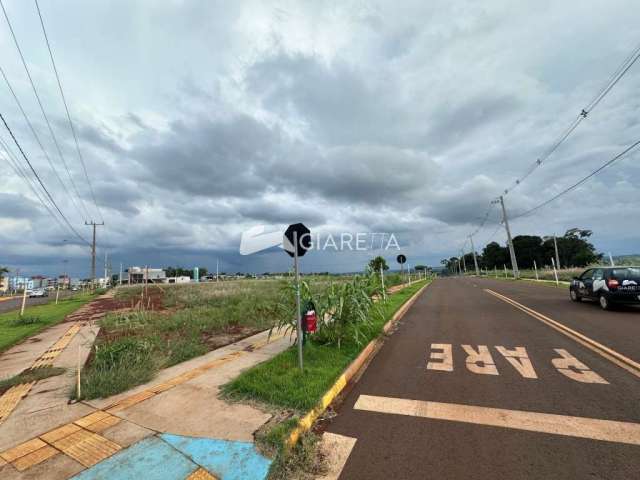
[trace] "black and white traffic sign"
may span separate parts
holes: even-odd
[[[399,254],[397,257],[397,262],[402,265],[402,264],[406,263],[406,256],[402,254]]]
[[[303,223],[296,223],[289,226],[284,234],[283,243],[283,248],[291,257],[295,256],[296,248],[298,257],[302,257],[311,247],[311,238],[310,231]]]

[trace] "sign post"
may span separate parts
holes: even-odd
[[[400,253],[397,257],[397,261],[400,265],[401,267],[401,278],[403,279],[403,283],[405,283],[404,281],[404,277],[403,270],[404,272],[403,266],[406,261],[407,260],[405,255],[401,254]]]
[[[285,250],[294,260],[295,283],[296,295],[296,317],[297,339],[299,366],[301,371],[303,371],[303,336],[300,293],[299,270],[299,257],[304,255],[311,245],[310,230],[301,223],[290,225],[285,232],[283,240],[283,245]]]

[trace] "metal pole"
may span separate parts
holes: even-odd
[[[59,281],[57,284],[56,294],[56,298],[55,303],[57,306],[58,302],[60,286]]]
[[[302,330],[301,307],[300,293],[299,274],[298,244],[297,232],[293,231],[294,241],[294,264],[296,288],[296,301],[297,309],[296,307],[297,319],[297,332],[298,354],[300,371],[303,371],[303,339]]]
[[[610,251],[609,254],[610,265],[613,267],[615,266],[614,261],[612,257],[612,255]]]
[[[539,278],[538,274],[536,261],[535,260],[533,261],[534,265],[536,280],[539,280]]]
[[[504,270],[505,278],[508,278],[507,270],[506,268],[506,264],[503,264]]]
[[[561,264],[560,262],[558,248],[556,239],[556,235],[555,234],[553,235],[555,254],[555,260],[557,268],[559,269],[561,268]]]
[[[384,274],[382,265],[381,264],[380,269],[381,286],[382,290],[383,300],[386,300],[386,294],[384,284]]]
[[[465,255],[464,250],[461,250],[463,265],[464,270],[465,274],[467,272],[466,263]]]
[[[119,282],[120,287],[122,284],[123,269],[123,265],[124,264],[120,263],[120,267]]]
[[[471,246],[472,250],[474,263],[476,274],[478,276],[480,276],[477,259],[474,245],[473,241],[473,237],[471,234],[469,237],[471,242]]]
[[[500,196],[499,198],[502,209],[503,215],[503,220],[507,234],[508,244],[510,255],[513,271],[514,278],[519,278],[519,271],[515,251],[513,245],[507,214],[504,202],[503,196]]]
[[[219,278],[219,261],[217,258],[216,263],[216,282],[218,282]]]
[[[556,284],[558,286],[559,286],[559,282],[556,267],[555,262],[553,258],[551,258],[553,267]]]

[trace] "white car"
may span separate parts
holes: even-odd
[[[29,290],[28,289],[27,294],[29,298],[36,297],[46,297],[48,296],[48,292],[45,288],[41,288],[39,289]]]

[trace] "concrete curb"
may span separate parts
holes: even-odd
[[[295,446],[301,434],[309,430],[313,424],[317,419],[335,399],[344,388],[369,361],[374,357],[378,350],[378,346],[382,343],[382,336],[388,333],[398,320],[400,320],[421,294],[433,281],[431,281],[421,288],[413,295],[397,310],[393,316],[383,327],[383,333],[371,341],[367,345],[345,370],[333,385],[322,397],[318,404],[302,418],[299,421],[297,426],[290,434],[286,442],[288,448]]]

